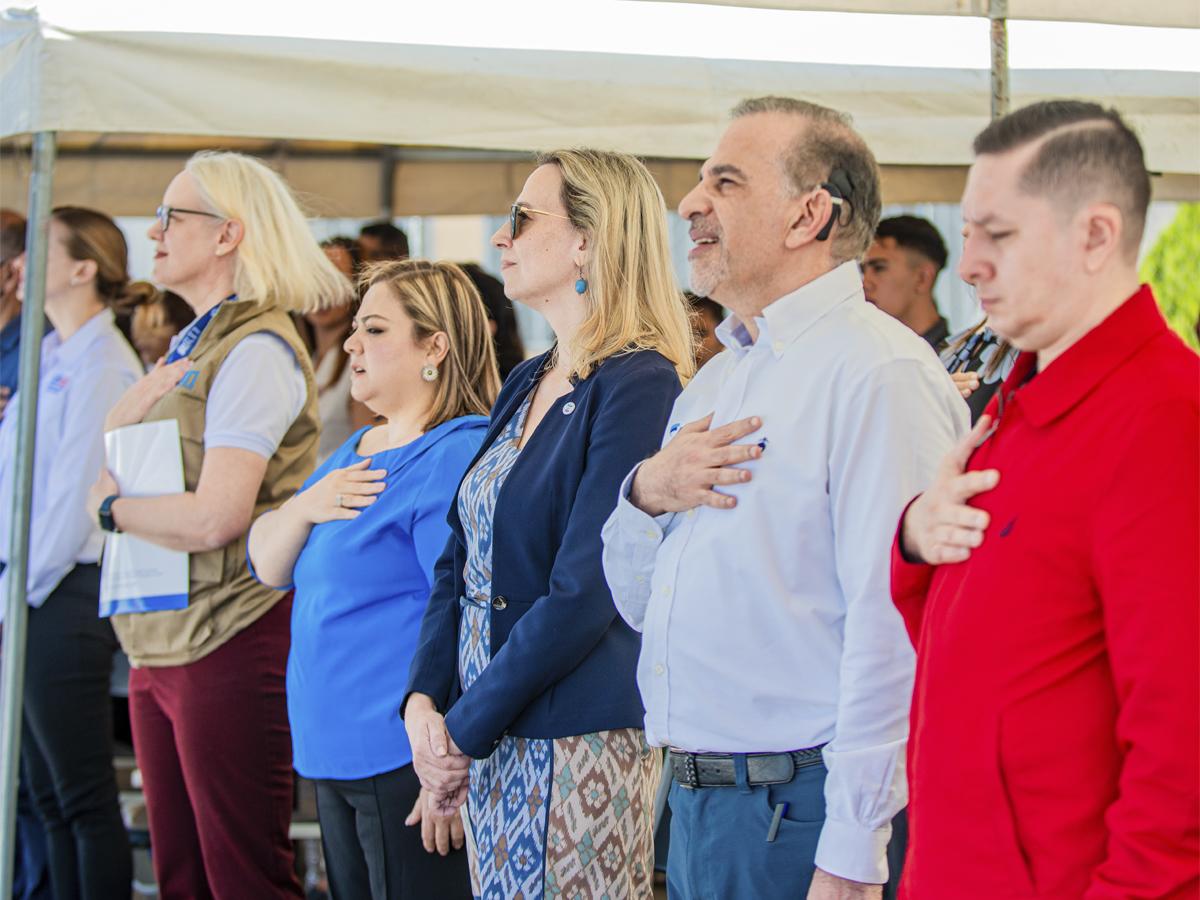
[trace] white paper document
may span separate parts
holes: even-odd
[[[126,533],[108,533],[106,537],[101,574],[100,615],[104,617],[119,613],[135,613],[186,608],[188,600],[188,553],[162,547]],[[182,493],[185,487],[178,421],[170,419],[132,425],[108,432],[105,437],[107,467],[116,479],[122,497],[143,497]]]

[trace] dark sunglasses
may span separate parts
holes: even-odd
[[[164,233],[168,230],[172,220],[171,216],[178,213],[193,214],[220,219],[224,219],[225,217],[215,213],[205,211],[161,205],[157,207],[155,214],[162,231]]]
[[[510,210],[510,239],[515,240],[519,234],[522,221],[530,214],[545,215],[569,220],[569,216],[536,209],[514,203]]]

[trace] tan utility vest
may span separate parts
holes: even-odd
[[[203,462],[206,398],[219,368],[236,344],[253,333],[268,332],[287,342],[304,372],[306,387],[305,408],[290,427],[268,465],[254,506],[253,518],[279,505],[296,492],[315,467],[319,430],[316,387],[308,353],[288,315],[276,306],[265,306],[249,300],[224,301],[190,356],[192,366],[179,384],[153,407],[142,421],[174,419],[179,423],[186,491],[196,490]],[[189,603],[185,609],[114,615],[111,620],[121,644],[133,665],[155,667],[184,665],[206,656],[263,615],[284,595],[255,581],[247,566],[245,534],[220,549],[189,554]]]

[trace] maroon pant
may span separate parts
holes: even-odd
[[[288,834],[293,799],[290,734],[286,709],[285,676],[290,630],[290,594],[251,626],[202,659],[183,666],[133,669],[130,681],[130,707],[136,755],[143,778],[159,897],[165,900],[233,900],[301,897]]]

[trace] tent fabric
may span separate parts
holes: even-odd
[[[985,70],[851,66],[615,54],[414,45],[357,40],[193,33],[67,30],[11,10],[3,16],[0,51],[0,138],[44,130],[210,135],[524,151],[576,145],[598,146],[658,158],[698,158],[713,146],[729,108],[745,96],[780,92],[849,111],[883,165],[962,165],[970,162],[970,140],[988,121],[990,78]],[[1190,173],[1200,171],[1195,137],[1200,131],[1200,74],[1130,71],[1017,70],[1010,76],[1014,106],[1051,96],[1084,96],[1117,106],[1141,132],[1152,170]]]
[[[1135,3],[1128,0],[1008,0],[1008,18],[1015,19],[1087,22],[1139,26],[1200,28],[1200,4],[1192,0],[1155,0],[1151,2]],[[836,0],[693,0],[666,0],[666,2],[689,2],[728,6],[793,10],[817,10],[864,13],[988,16],[988,0]]]

